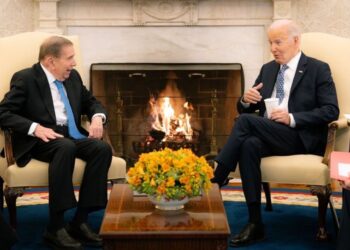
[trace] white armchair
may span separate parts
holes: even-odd
[[[48,163],[43,162],[33,159],[24,167],[18,167],[15,162],[13,157],[10,132],[5,131],[0,131],[0,149],[5,148],[5,158],[0,157],[0,183],[1,187],[5,186],[4,193],[10,216],[10,223],[14,228],[16,225],[16,200],[18,196],[22,196],[26,187],[43,187],[48,186]],[[28,32],[0,39],[0,99],[3,99],[4,94],[9,90],[10,80],[13,74],[19,70],[31,66],[38,61],[39,48],[44,39],[52,35],[51,33],[32,32]],[[108,174],[108,179],[112,181],[125,178],[126,172],[126,162],[121,158],[113,156],[112,162]],[[85,166],[85,162],[77,158],[76,161],[73,176],[73,181],[74,185],[80,185],[83,175]],[[77,70],[82,74],[81,65],[81,61],[79,39],[75,35],[66,37],[73,42],[76,54]],[[1,198],[0,206],[3,207],[3,199]],[[3,197],[3,188],[1,188],[1,197]],[[104,139],[108,139],[108,135],[106,135]]]

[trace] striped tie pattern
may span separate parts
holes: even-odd
[[[276,98],[280,99],[279,100],[279,104],[281,103],[284,97],[284,74],[288,67],[285,63],[280,69],[277,76],[276,85]]]

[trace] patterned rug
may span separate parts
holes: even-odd
[[[316,196],[312,195],[309,190],[289,189],[284,189],[278,188],[280,189],[271,189],[271,194],[272,204],[298,205],[303,206],[311,206],[318,207],[318,200]],[[245,200],[241,187],[229,187],[222,188],[221,193],[224,201],[240,201],[244,202]],[[332,200],[335,208],[340,209],[342,205],[342,200],[341,193],[332,193]],[[266,201],[264,192],[262,195],[262,202],[265,203]]]
[[[309,190],[289,189],[275,189],[271,189],[272,203],[275,204],[298,205],[303,206],[312,206],[317,207],[318,205],[317,197],[310,194]],[[26,190],[24,196],[17,198],[17,206],[44,204],[48,204],[48,194],[46,188],[32,188]],[[244,202],[245,200],[242,190],[240,186],[225,186],[221,191],[222,197],[224,201],[237,201]],[[332,198],[333,203],[335,208],[340,209],[342,204],[342,199],[340,193],[333,193]],[[262,192],[262,202],[265,203],[265,196]],[[78,189],[75,192],[77,198],[78,196]],[[109,193],[111,188],[109,188],[108,191]]]

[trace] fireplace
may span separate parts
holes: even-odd
[[[241,64],[149,64],[130,63],[126,64],[116,63],[97,63],[90,66],[90,89],[97,99],[101,101],[106,108],[109,114],[108,132],[113,146],[117,155],[125,158],[130,166],[136,161],[140,153],[155,150],[166,147],[176,149],[181,147],[190,148],[198,155],[216,154],[224,144],[231,130],[234,119],[237,115],[236,103],[244,88],[243,70]]]

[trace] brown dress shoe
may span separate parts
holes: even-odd
[[[75,225],[71,223],[66,226],[66,228],[68,233],[74,238],[83,244],[83,245],[91,247],[101,247],[103,246],[103,242],[99,235],[93,231],[87,223],[83,223],[79,225]]]
[[[239,234],[235,235],[230,241],[230,246],[235,247],[239,247],[254,243],[265,239],[264,229],[263,224],[248,223]]]
[[[70,236],[67,232],[65,228],[60,229],[53,233],[54,232],[45,231],[43,237],[45,244],[49,246],[50,248],[55,249],[79,250],[80,250],[84,249],[83,248],[80,242],[77,241]]]

